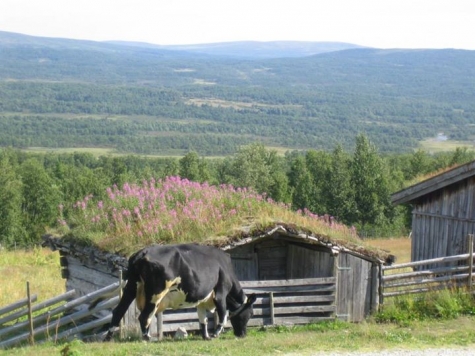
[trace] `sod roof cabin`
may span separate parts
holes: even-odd
[[[392,199],[392,204],[409,204],[412,208],[412,240],[411,255],[412,261],[418,261],[441,257],[464,254],[468,252],[468,234],[475,234],[475,160],[439,174],[393,194]]]
[[[246,291],[258,293],[258,300],[255,305],[255,314],[249,325],[300,324],[338,318],[354,322],[360,322],[377,308],[380,270],[382,265],[392,262],[393,257],[384,251],[367,248],[355,242],[335,241],[330,238],[290,224],[276,222],[260,228],[255,227],[243,229],[226,239],[211,240],[205,243],[215,245],[230,254],[237,275]],[[126,257],[102,251],[93,247],[85,247],[71,239],[64,239],[45,235],[45,241],[52,249],[59,250],[61,255],[62,274],[66,281],[67,290],[75,289],[78,294],[86,294],[118,281],[119,271],[127,266]],[[189,330],[199,330],[197,316],[194,310],[165,311],[162,317],[162,331],[171,332],[181,326]],[[132,303],[125,324],[137,325],[136,303]]]

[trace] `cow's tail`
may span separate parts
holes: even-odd
[[[119,295],[119,293],[120,289],[124,287],[126,283],[126,280],[123,280],[121,285],[118,286],[118,287],[111,291],[106,293],[95,299],[89,304],[88,309],[89,310],[91,310],[95,308],[101,302],[111,298],[111,297]]]

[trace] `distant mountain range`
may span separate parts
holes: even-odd
[[[266,42],[249,41],[214,43],[185,45],[159,45],[141,42],[113,41],[109,41],[103,42],[57,38],[38,37],[8,32],[0,31],[0,46],[5,47],[12,47],[25,46],[42,47],[56,49],[79,49],[109,51],[125,51],[128,49],[133,51],[138,49],[178,51],[196,54],[201,54],[226,57],[255,59],[270,58],[283,58],[302,57],[329,52],[338,51],[348,49],[362,48],[364,47],[347,43],[333,42],[278,41]]]
[[[257,59],[270,58],[288,58],[312,56],[312,55],[349,49],[364,48],[361,46],[338,42],[314,42],[292,41],[273,41],[269,42],[247,41],[202,44],[186,45],[153,45],[145,43],[135,42],[126,42],[116,41],[111,43],[147,48],[163,49],[175,51],[183,51],[191,53],[204,54],[227,57]]]

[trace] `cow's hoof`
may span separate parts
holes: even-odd
[[[143,335],[142,338],[143,341],[149,342],[151,339],[150,335]]]

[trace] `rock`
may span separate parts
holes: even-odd
[[[185,328],[181,327],[179,327],[176,331],[174,337],[174,339],[184,339],[188,337],[188,334]]]

